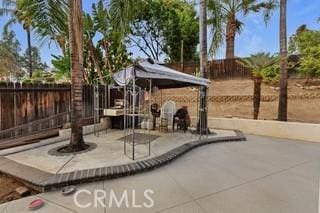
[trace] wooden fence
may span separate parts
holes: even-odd
[[[241,59],[223,59],[219,60],[213,60],[208,62],[208,75],[209,79],[219,80],[236,79],[246,79],[251,78],[251,71],[240,62]],[[199,64],[195,63],[185,63],[183,66],[179,63],[168,63],[167,66],[185,73],[192,74],[199,72]]]
[[[8,83],[0,83],[0,130],[3,130],[12,128],[35,121],[51,117],[57,115],[62,115],[69,116],[70,110],[70,85],[66,84],[42,84],[36,85],[32,84]],[[83,117],[89,120],[93,120],[94,110],[94,86],[90,85],[85,85],[83,89],[83,96],[84,104]],[[107,92],[106,86],[99,86],[99,101],[101,108],[107,105]],[[60,119],[65,122],[66,118]]]

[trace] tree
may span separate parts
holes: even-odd
[[[290,37],[289,46],[289,52],[292,54],[298,54],[300,59],[299,60],[297,68],[300,73],[307,77],[306,83],[309,84],[309,79],[320,76],[320,60],[319,62],[320,54],[320,30],[312,30],[308,29],[306,25],[302,25],[297,29],[295,34]]]
[[[225,38],[226,48],[226,59],[235,58],[235,41],[236,33],[241,33],[243,26],[243,22],[240,21],[238,17],[241,15],[246,16],[251,13],[257,13],[263,10],[264,20],[266,23],[270,18],[272,10],[276,8],[278,4],[276,0],[266,0],[262,1],[254,0],[223,0],[225,1],[217,0],[209,0],[208,3],[209,17],[208,22],[212,27],[212,38],[210,50],[214,55],[223,42],[224,37]]]
[[[104,6],[103,1],[99,0],[97,3],[92,5],[92,15],[88,14],[84,14],[84,39],[85,45],[84,49],[85,53],[85,68],[90,73],[95,75],[91,76],[95,79],[99,78],[102,84],[108,83],[110,80],[110,74],[121,68],[125,64],[129,63],[129,60],[125,44],[122,39],[121,35],[117,32],[116,28],[112,24],[112,20],[108,8]],[[98,40],[95,36],[99,33],[100,37]],[[96,42],[93,41],[94,37]]]
[[[52,55],[53,58],[51,62],[55,69],[55,77],[57,81],[61,81],[60,80],[69,82],[71,77],[70,75],[71,65],[70,59],[70,55],[66,55],[60,56]]]
[[[71,135],[69,147],[69,151],[75,152],[83,150],[87,148],[87,146],[84,142],[83,135],[82,119],[83,101],[83,73],[84,75],[83,66],[83,23],[82,4],[82,0],[69,0],[69,20],[68,18],[69,31],[71,64]]]
[[[17,6],[19,11],[23,11],[22,16],[25,17],[31,17],[31,24],[33,31],[37,36],[37,37],[42,44],[47,43],[50,45],[52,41],[57,44],[62,50],[63,54],[68,54],[67,51],[69,49],[68,44],[69,37],[68,30],[68,0],[18,0]]]
[[[287,7],[286,5],[287,1],[285,0],[280,0],[280,36],[279,34],[280,40],[280,82],[279,99],[278,116],[278,120],[283,121],[287,121],[287,95],[288,97],[287,86],[288,73],[287,68],[287,38],[286,17],[286,11]]]
[[[201,77],[206,78],[207,78],[207,0],[200,0],[199,11],[199,22],[200,30],[199,28],[200,46],[200,73]],[[206,133],[208,132],[207,121],[207,110],[206,112],[207,104],[207,88],[204,86],[202,86],[200,92],[200,101],[199,118],[200,116],[198,127],[198,132],[201,134]]]
[[[0,76],[9,79],[9,77],[13,77],[18,78],[22,76],[23,74],[21,67],[21,58],[19,54],[20,50],[20,44],[16,37],[15,33],[11,30],[5,28],[3,32],[2,39],[1,41],[0,39]]]
[[[130,32],[130,23],[136,18],[139,13],[145,2],[145,0],[110,0],[110,13],[112,20],[113,27],[116,29],[119,34],[120,37],[123,38]]]
[[[109,8],[104,6],[103,1],[100,0],[92,6],[92,14],[83,14],[84,25],[83,23],[84,30],[83,41],[85,45],[83,47],[83,54],[84,60],[83,64],[84,72],[84,81],[87,83],[93,83],[96,79],[100,79],[101,83],[105,83],[110,81],[110,73],[111,73],[123,66],[124,63],[128,63],[128,56],[122,34],[119,32],[123,32],[118,27],[114,27],[110,14]],[[28,5],[26,12],[27,15],[32,14],[32,26],[34,31],[42,44],[46,42],[50,45],[52,42],[56,44],[62,49],[63,55],[54,57],[53,64],[56,68],[58,72],[58,78],[62,77],[63,79],[67,80],[70,75],[70,71],[66,72],[66,68],[71,66],[67,59],[70,55],[69,32],[67,22],[69,10],[67,0],[24,0],[24,4]]]
[[[31,51],[32,59],[32,66],[34,70],[41,70],[43,71],[49,67],[44,63],[41,62],[41,58],[40,56],[39,49],[36,47],[32,47]],[[28,48],[25,51],[24,56],[23,54],[21,61],[22,59],[22,67],[26,69],[30,68],[29,67],[29,61],[30,57],[29,56],[29,52],[30,52]]]
[[[198,56],[196,50],[197,46],[199,43],[199,22],[196,11],[193,4],[189,3],[186,1],[180,1],[178,0],[172,1],[167,0],[163,2],[168,11],[165,17],[166,21],[164,27],[165,48],[165,52],[168,56],[170,61],[175,62],[180,61],[181,53],[181,41],[183,41],[184,50],[183,55],[184,60],[189,61],[193,61],[198,60]]]
[[[129,39],[132,45],[138,47],[140,51],[144,53],[147,57],[159,60],[161,56],[165,56],[167,61],[175,62],[180,61],[181,55],[181,42],[183,41],[185,50],[183,55],[184,59],[188,61],[195,60],[196,54],[196,48],[199,41],[198,34],[199,26],[196,12],[193,5],[186,1],[174,0],[147,0],[143,7],[137,15],[134,21],[131,25],[131,34],[129,35]]]
[[[278,61],[277,57],[271,56],[270,57],[270,53],[266,53],[260,52],[261,53],[254,54],[252,55],[248,58],[243,59],[242,62],[245,66],[251,69],[254,83],[253,102],[253,117],[254,119],[258,119],[259,111],[260,107],[261,91],[261,86],[264,75],[264,71],[269,68]]]
[[[8,31],[7,29],[3,31],[2,40],[0,40],[0,77],[7,80],[11,77],[19,77],[22,73],[21,67],[20,64],[20,58],[19,53],[20,49],[20,45],[19,41],[15,38],[15,33],[12,31]]]
[[[148,0],[146,4],[143,5],[143,9],[137,14],[134,20],[131,25],[130,34],[128,37],[129,41],[132,46],[138,47],[140,51],[144,53],[148,57],[157,60],[159,60],[162,55],[165,54],[165,50],[163,30],[163,25],[164,25],[162,17],[165,12],[165,8],[161,2],[156,0]]]
[[[27,14],[28,8],[28,4],[26,4],[25,0],[3,0],[3,6],[0,10],[0,16],[9,15],[10,15],[10,18],[5,27],[8,27],[13,24],[17,22],[21,23],[24,29],[27,33],[28,54],[28,67],[29,75],[31,78],[33,69],[32,64],[31,40],[31,28],[32,16],[31,14]]]

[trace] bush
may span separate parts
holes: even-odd
[[[280,69],[279,64],[274,64],[270,66],[263,69],[262,71],[262,75],[264,82],[274,84],[274,83],[278,83],[280,79]]]

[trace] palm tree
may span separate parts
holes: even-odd
[[[252,55],[248,58],[243,59],[242,62],[245,66],[252,70],[252,75],[254,83],[253,102],[253,109],[254,107],[253,113],[253,117],[254,119],[258,119],[259,111],[260,107],[261,91],[261,86],[263,78],[263,73],[264,69],[276,63],[277,59],[276,57],[272,56],[270,56],[270,53],[266,53],[260,52],[261,53],[254,54]]]
[[[50,44],[52,40],[57,43],[62,50],[64,55],[69,55],[68,51],[68,26],[67,22],[68,16],[68,0],[16,0],[20,3],[16,5],[23,10],[23,16],[27,16],[32,17],[32,23],[33,31],[36,35],[41,44],[48,43]]]
[[[147,3],[147,1],[141,0],[110,0],[110,13],[112,20],[113,24],[118,30],[120,34],[124,37],[130,30],[130,22],[133,21],[136,16],[141,8],[142,4]]]
[[[70,47],[71,63],[71,136],[69,146],[69,151],[78,151],[83,150],[87,148],[87,146],[84,142],[83,135],[82,120],[83,98],[83,77],[84,73],[83,68],[83,23],[82,4],[82,0],[69,0],[69,17],[68,21],[69,29],[69,43]]]
[[[200,0],[199,11],[199,22],[200,32],[199,30],[200,36],[200,73],[201,77],[206,78],[207,76],[207,0]],[[200,102],[199,117],[200,117],[198,130],[200,134],[205,133],[206,133],[208,129],[207,126],[207,113],[205,109],[207,108],[206,98],[207,94],[207,88],[203,86],[202,85],[200,92]]]
[[[287,65],[287,39],[286,18],[286,0],[280,0],[280,83],[279,98],[278,119],[280,121],[287,121],[287,95],[288,97],[287,90],[287,80],[288,76]]]
[[[208,0],[208,5],[209,17],[208,22],[212,27],[212,34],[213,34],[210,51],[214,55],[223,42],[224,37],[225,38],[226,48],[226,59],[235,58],[235,41],[236,33],[240,33],[243,27],[243,23],[238,19],[238,16],[241,15],[245,16],[253,12],[256,13],[260,12],[262,9],[264,12],[264,20],[266,24],[269,19],[271,15],[271,11],[276,8],[278,4],[276,0],[266,0],[262,1],[254,0]]]
[[[29,74],[30,78],[32,75],[33,70],[32,57],[31,34],[31,28],[32,16],[26,14],[27,8],[25,7],[21,7],[22,5],[26,5],[24,1],[25,0],[3,0],[3,6],[0,10],[0,16],[9,15],[10,15],[10,19],[8,21],[5,26],[6,28],[15,23],[18,22],[22,24],[24,29],[27,33],[28,58]]]

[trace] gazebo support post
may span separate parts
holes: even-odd
[[[135,113],[136,97],[136,79],[135,74],[134,74],[133,81],[133,91],[132,98],[133,96],[132,105],[132,117],[131,115],[132,119],[132,159],[135,160]],[[135,73],[136,72],[132,72],[134,73]]]

